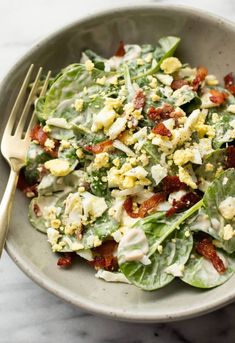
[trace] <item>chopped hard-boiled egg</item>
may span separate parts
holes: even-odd
[[[219,210],[222,215],[225,219],[232,220],[235,215],[235,197],[230,196],[228,197],[220,203],[219,208]]]
[[[74,105],[75,108],[77,112],[81,112],[83,110],[83,106],[84,102],[83,99],[76,99]]]
[[[104,128],[105,129],[111,126],[115,119],[116,115],[116,113],[114,109],[108,106],[106,106],[94,117],[93,122],[91,129],[92,132],[95,132],[99,130]]]
[[[171,74],[177,71],[181,68],[182,65],[179,59],[175,57],[169,57],[165,59],[164,60],[161,64],[160,67],[164,72],[166,74]]]
[[[222,232],[222,238],[225,240],[229,240],[234,237],[235,231],[232,229],[234,228],[230,225],[232,224],[228,224],[224,226]]]
[[[68,161],[63,159],[60,159],[56,158],[58,159],[53,159],[48,161],[44,163],[45,168],[49,170],[53,176],[65,176],[71,172],[71,170],[70,165]]]
[[[106,152],[102,152],[104,153],[100,153],[95,156],[95,159],[93,164],[94,168],[98,170],[99,169],[103,167],[107,167],[109,162],[109,154]]]
[[[227,111],[231,113],[235,114],[235,104],[232,104],[228,106]]]
[[[85,67],[88,72],[91,72],[94,68],[94,63],[89,59],[85,61]]]
[[[85,192],[81,193],[81,200],[84,213],[84,216],[87,217],[92,216],[90,217],[96,218],[100,217],[106,210],[108,207],[106,203],[104,198],[95,196],[88,192]]]
[[[197,188],[196,180],[197,182],[197,180],[193,172],[192,168],[186,167],[181,167],[180,165],[179,170],[179,178],[181,182],[183,182],[192,188],[195,189]]]
[[[199,149],[196,147],[190,147],[192,148],[188,148],[177,150],[175,151],[173,157],[174,163],[179,166],[181,166],[189,162],[189,161],[196,164],[201,164],[202,162],[202,161]]]

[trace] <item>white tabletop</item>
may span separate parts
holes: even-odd
[[[0,343],[27,343],[62,342],[71,343],[75,342],[94,343],[150,343],[154,342],[161,343],[188,343],[192,342],[213,343],[224,343],[235,342],[234,318],[235,314],[235,303],[209,315],[177,323],[144,325],[119,322],[102,318],[83,312],[64,302],[35,284],[17,268],[5,252],[0,263]],[[17,58],[27,51],[30,46],[49,33],[67,23],[83,16],[93,10],[107,6],[112,6],[129,2],[124,0],[16,0],[0,0],[0,80]],[[154,2],[164,3],[185,4],[211,11],[215,13],[235,21],[235,0],[185,0],[159,1]],[[130,1],[133,5],[142,1]]]

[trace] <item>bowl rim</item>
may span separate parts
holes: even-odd
[[[145,315],[136,313],[121,308],[111,311],[107,305],[97,304],[90,301],[83,297],[76,296],[71,292],[66,291],[66,288],[55,282],[46,276],[41,277],[40,271],[21,256],[12,242],[7,239],[5,249],[10,257],[23,272],[38,285],[67,302],[85,311],[101,316],[124,321],[149,323],[177,321],[199,316],[215,310],[228,304],[234,301],[235,297],[235,292],[209,303],[196,305],[193,309],[186,309],[167,315],[145,313]],[[178,13],[191,14],[193,13],[201,18],[213,23],[218,23],[235,31],[235,22],[204,10],[181,4],[177,5],[171,4],[161,4],[152,2],[144,4],[135,4],[135,8],[131,3],[117,5],[107,5],[100,10],[91,10],[84,16],[67,24],[47,35],[43,37],[29,48],[26,52],[16,59],[16,63],[6,72],[0,83],[0,94],[4,85],[18,67],[24,63],[30,55],[38,50],[40,46],[46,44],[59,35],[77,25],[89,22],[91,20],[112,14],[113,15],[120,13],[124,11],[129,12],[138,12],[142,10],[157,9],[169,10]]]

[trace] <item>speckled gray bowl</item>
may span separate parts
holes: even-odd
[[[32,49],[12,68],[2,83],[0,93],[1,134],[25,72],[31,63],[56,71],[70,63],[78,61],[81,50],[88,47],[109,57],[121,39],[128,43],[156,43],[159,37],[166,35],[177,35],[183,39],[177,53],[183,61],[189,62],[193,65],[204,65],[209,67],[211,73],[215,73],[222,79],[223,75],[235,69],[235,26],[216,17],[192,9],[176,6],[143,5],[134,8],[126,7],[95,14],[66,27],[44,40]],[[27,214],[28,201],[21,193],[17,191],[7,243],[7,251],[20,268],[31,278],[40,285],[65,300],[83,309],[94,313],[124,320],[144,322],[153,322],[177,320],[202,314],[213,310],[232,301],[235,297],[235,276],[223,285],[214,289],[205,291],[193,288],[176,281],[161,290],[150,292],[144,292],[131,285],[117,284],[111,284],[94,278],[94,271],[85,264],[81,263],[66,271],[57,268],[56,263],[57,257],[51,252],[45,236],[31,227],[28,221]],[[6,162],[1,158],[0,162],[1,170],[0,191],[3,192],[9,171]]]

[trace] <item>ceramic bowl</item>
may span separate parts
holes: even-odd
[[[153,4],[133,7],[122,7],[88,16],[84,19],[71,24],[45,39],[34,47],[12,68],[3,81],[0,91],[1,135],[21,83],[26,71],[31,63],[56,72],[63,67],[79,60],[81,51],[88,47],[105,56],[110,56],[115,50],[119,41],[123,40],[127,43],[150,43],[155,44],[160,37],[166,35],[175,35],[181,37],[181,43],[177,53],[183,62],[188,62],[195,66],[200,65],[208,66],[210,73],[216,74],[221,79],[226,74],[235,69],[235,28],[233,24],[211,15],[193,9],[177,6],[162,6]],[[56,266],[57,256],[51,252],[46,236],[32,228],[28,220],[28,201],[21,192],[17,190],[6,247],[9,254],[21,269],[31,278],[40,285],[64,300],[90,312],[123,320],[145,322],[155,322],[177,320],[194,316],[208,312],[220,307],[232,301],[235,297],[235,276],[223,285],[210,290],[200,290],[175,281],[168,286],[157,291],[147,292],[141,290],[132,285],[107,283],[94,277],[94,270],[84,263],[76,263],[70,270],[61,270]],[[1,170],[0,193],[4,190],[9,172],[8,166],[1,156],[0,163]]]

